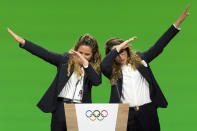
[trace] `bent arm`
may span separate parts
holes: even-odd
[[[91,65],[92,64],[88,64],[88,67],[86,68],[84,68],[84,70],[86,74],[88,79],[91,83],[92,85],[97,86],[100,84],[101,84],[101,76],[96,73],[96,72]]]
[[[101,70],[105,76],[109,78],[110,79],[112,72],[112,65],[114,61],[114,59],[117,58],[115,57],[119,55],[119,54],[116,49],[113,49],[112,51],[107,54],[101,63]]]

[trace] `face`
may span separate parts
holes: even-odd
[[[90,46],[82,45],[78,48],[78,49],[77,53],[78,51],[86,60],[90,61],[91,58],[93,54],[92,53],[92,48]]]
[[[127,61],[128,55],[126,50],[121,51],[120,53],[115,59],[116,62],[123,65],[127,63]],[[112,48],[112,51],[115,47],[115,46]]]

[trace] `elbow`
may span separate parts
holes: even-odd
[[[101,63],[100,66],[101,72],[107,72],[107,66],[104,65],[106,64]]]
[[[108,78],[110,78],[112,71],[111,67],[105,67],[101,66],[101,71],[104,75],[105,76]]]

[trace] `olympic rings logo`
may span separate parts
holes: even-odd
[[[108,111],[104,110],[101,111],[101,112],[98,110],[90,111],[92,110],[87,110],[85,114],[87,118],[88,118],[93,121],[97,120],[96,119],[100,121],[101,121],[106,117],[108,116]]]

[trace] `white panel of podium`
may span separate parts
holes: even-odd
[[[128,104],[64,104],[65,110],[66,121],[67,129],[69,131],[93,131],[91,130],[98,131],[126,131],[127,125],[128,116],[129,106]]]

